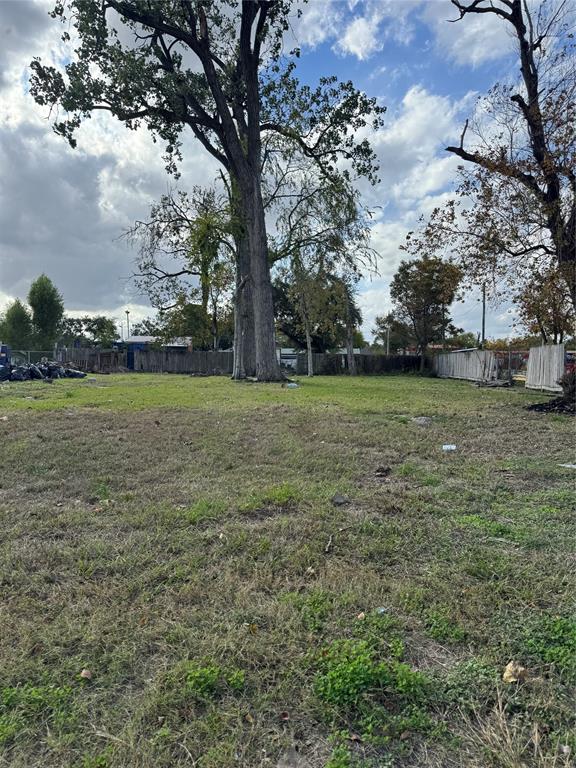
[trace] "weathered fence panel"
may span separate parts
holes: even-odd
[[[565,356],[565,351],[564,344],[550,345],[532,348],[529,354],[525,387],[532,389],[543,389],[556,392],[560,392],[562,388],[558,384],[558,379],[564,374]]]
[[[468,350],[436,354],[434,361],[434,369],[439,377],[465,379],[475,381],[488,381],[497,379],[498,371],[497,358],[493,351],[486,350]]]
[[[112,373],[126,370],[127,365],[126,352],[117,350],[106,350],[87,348],[74,348],[72,349],[60,349],[57,353],[57,357],[59,361],[70,366],[86,372],[101,373]]]
[[[134,350],[134,371],[144,372],[219,375],[228,375],[233,373],[233,351],[177,351],[160,349],[158,350]]]
[[[364,375],[409,372],[418,371],[420,367],[420,357],[416,355],[397,355],[355,354],[357,374]],[[315,375],[336,375],[348,373],[348,362],[346,354],[313,353],[313,371]],[[308,362],[306,353],[302,353],[297,356],[296,367],[296,373],[305,376],[308,372]]]

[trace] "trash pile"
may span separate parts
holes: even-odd
[[[71,378],[78,379],[87,377],[86,373],[75,369],[63,366],[61,363],[49,361],[41,361],[43,362],[17,365],[8,364],[6,365],[0,365],[0,382],[8,381],[17,382],[36,380],[52,381],[61,378]]]

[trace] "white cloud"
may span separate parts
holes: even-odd
[[[344,17],[345,8],[343,2],[332,0],[313,0],[301,8],[302,12],[301,17],[293,20],[292,28],[296,43],[298,45],[314,48],[327,40],[332,39],[337,35]]]
[[[360,61],[366,60],[383,49],[386,40],[391,39],[400,44],[407,45],[414,39],[414,27],[410,19],[411,12],[420,5],[421,0],[404,0],[401,4],[392,0],[369,0],[363,4],[354,3],[349,5],[351,12],[358,6],[363,10],[363,15],[351,16],[345,22],[340,16],[338,25],[333,25],[331,31],[337,38],[333,49],[341,55],[353,55]]]
[[[344,55],[350,54],[355,56],[360,60],[364,60],[370,58],[373,54],[382,49],[383,45],[379,31],[380,15],[374,15],[370,18],[362,17],[358,17],[348,24],[344,32],[336,43],[335,50]]]
[[[401,210],[413,210],[418,208],[419,203],[431,194],[439,192],[451,179],[457,164],[444,148],[461,132],[461,116],[470,101],[469,97],[457,102],[446,97],[433,94],[420,86],[416,85],[408,89],[397,108],[389,110],[385,127],[370,137],[374,149],[378,156],[382,184],[375,189],[365,188],[365,193],[373,204],[385,201],[394,203]]]
[[[302,17],[293,24],[294,33],[299,44],[313,48],[327,41],[334,40],[334,50],[343,55],[352,55],[364,61],[383,48],[386,40],[391,39],[400,44],[407,45],[414,40],[416,17],[430,28],[437,53],[452,60],[459,65],[477,67],[485,63],[505,57],[511,52],[514,43],[505,20],[491,14],[469,15],[462,20],[452,23],[458,16],[456,9],[446,0],[367,0],[361,4],[358,0],[348,0],[347,4],[340,0],[311,0],[303,9]]]
[[[425,4],[422,18],[431,28],[435,37],[435,46],[439,54],[446,55],[460,65],[466,65],[477,67],[484,63],[508,56],[513,48],[513,41],[509,32],[507,22],[494,14],[470,14],[461,20],[450,23],[449,20],[458,19],[458,11],[449,4],[433,0]]]

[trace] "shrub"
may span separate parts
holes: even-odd
[[[562,388],[564,400],[574,405],[576,404],[576,368],[568,372],[564,373],[558,382]]]

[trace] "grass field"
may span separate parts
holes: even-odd
[[[98,377],[96,381],[12,384],[0,387],[0,765],[16,768],[162,768],[188,766],[199,768],[381,768],[391,766],[569,768],[576,753],[573,700],[576,671],[574,520],[576,472],[558,465],[574,461],[574,420],[524,411],[524,405],[541,397],[518,390],[477,389],[468,383],[411,377],[316,378],[293,390],[274,385],[236,384],[226,379],[139,375]],[[518,682],[503,682],[503,670],[511,660],[525,668]],[[429,427],[411,421],[416,415],[432,417]],[[443,454],[442,443],[456,443],[456,453]]]

